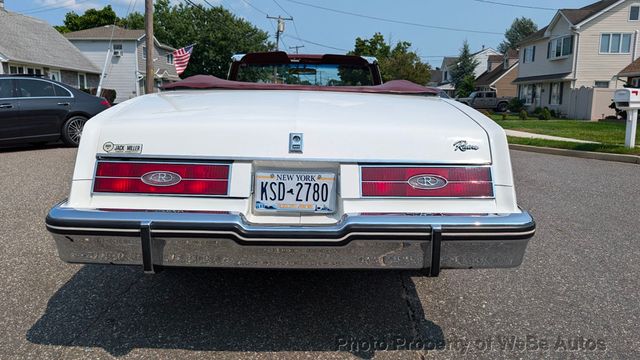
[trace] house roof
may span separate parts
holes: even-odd
[[[560,15],[567,19],[570,23],[570,24],[575,26],[581,24],[596,15],[608,8],[622,1],[620,0],[601,0],[578,9],[559,9],[550,25],[552,25]],[[519,44],[522,44],[537,40],[545,37],[545,34],[549,27],[550,26],[545,26],[545,27],[525,38],[521,40]]]
[[[498,62],[500,63],[503,61],[504,57],[503,55],[489,55],[488,57],[488,61],[492,63]]]
[[[622,70],[618,75],[619,76],[635,76],[640,75],[640,58],[638,58]]]
[[[145,34],[145,30],[127,29],[112,25],[107,25],[98,27],[66,33],[63,35],[70,40],[116,40],[123,41],[132,40],[132,41],[144,38]],[[161,43],[155,39],[157,45],[169,50],[176,50],[172,47]]]
[[[112,25],[102,26],[63,34],[69,39],[96,40],[108,40],[112,38],[112,32],[114,40],[137,40],[145,35],[145,30],[135,30],[127,29]]]
[[[438,84],[442,82],[442,71],[438,69],[439,70],[430,70],[430,83],[434,83]]]
[[[491,86],[504,75],[515,68],[518,64],[517,63],[507,68],[503,66],[499,66],[492,70],[493,71],[488,71],[484,73],[477,78],[475,82],[476,86]]]
[[[458,57],[444,57],[443,60],[443,66],[449,67],[456,63],[458,61]]]
[[[548,28],[548,26],[546,26],[528,36],[523,39],[518,43],[519,45],[543,38],[545,33]]]
[[[0,54],[8,60],[23,63],[93,73],[101,72],[70,42],[50,25],[47,22],[16,13],[0,10]]]
[[[570,76],[571,72],[564,72],[566,73],[562,73],[543,75],[524,77],[519,77],[514,80],[513,83],[520,83],[537,81],[550,80],[561,79],[565,79],[569,74]]]
[[[572,25],[577,25],[588,19],[592,16],[619,2],[621,0],[601,0],[578,9],[561,9],[559,10],[567,19]]]

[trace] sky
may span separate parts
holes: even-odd
[[[545,26],[554,15],[556,8],[577,8],[590,4],[596,0],[192,0],[205,6],[221,5],[239,17],[246,19],[273,36],[275,32],[275,22],[266,18],[266,14],[273,16],[292,16],[295,23],[287,22],[280,49],[295,52],[293,46],[304,45],[300,53],[343,53],[353,48],[355,37],[369,38],[377,31],[393,42],[408,41],[425,62],[429,62],[434,68],[440,66],[443,56],[455,56],[466,39],[474,52],[483,46],[495,48],[504,38],[504,32],[516,17],[529,17],[541,27]],[[5,0],[5,8],[9,11],[17,12],[45,20],[53,25],[61,25],[67,11],[83,12],[89,8],[99,8],[110,4],[119,16],[124,17],[132,9],[144,12],[144,0]],[[340,11],[328,11],[317,6]],[[353,16],[344,12],[366,16]],[[175,3],[185,0],[171,0]]]

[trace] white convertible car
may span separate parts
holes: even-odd
[[[79,147],[69,198],[54,207],[46,218],[47,228],[54,236],[61,259],[73,263],[141,265],[146,273],[165,267],[298,268],[307,269],[419,269],[429,276],[437,276],[441,269],[512,267],[519,266],[536,227],[530,215],[517,206],[508,148],[504,131],[494,122],[466,105],[436,96],[438,91],[404,81],[382,83],[374,59],[354,56],[267,54],[235,56],[228,80],[199,75],[168,86],[163,93],[138,97],[103,112],[86,124]]]

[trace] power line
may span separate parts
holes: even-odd
[[[457,28],[429,25],[401,20],[385,18],[352,12],[330,8],[313,4],[303,2],[296,0],[284,0],[289,2],[304,6],[341,14],[364,18],[385,22],[407,25],[425,28],[460,32],[496,35],[504,36],[504,32],[498,32],[478,30]]]
[[[283,35],[284,37],[288,37],[306,43],[326,48],[340,51],[345,52],[351,51],[350,50],[342,48],[332,46],[323,44],[309,40],[304,39],[302,38],[289,35]]]
[[[296,23],[292,14],[290,13],[282,6],[280,4],[277,0],[273,0],[274,3],[286,14],[290,17],[297,37],[301,37],[300,36]],[[297,54],[300,47],[304,47],[304,45],[301,46],[297,46],[291,47],[289,48],[295,48]]]
[[[498,5],[511,7],[522,8],[539,10],[556,11],[559,9],[553,8],[544,7],[532,6],[515,4],[511,3],[507,3],[489,0],[475,0],[473,1],[484,3]]]
[[[268,16],[268,13],[258,8],[251,3],[247,0],[240,0],[243,2],[254,9],[255,10],[263,14],[264,15]]]

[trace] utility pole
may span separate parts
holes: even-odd
[[[285,21],[293,21],[293,17],[284,18],[281,16],[275,17],[267,15],[268,20],[269,19],[273,19],[277,20],[276,41],[276,51],[279,51],[279,43],[281,34],[284,32],[285,28]]]
[[[153,64],[154,33],[153,30],[153,0],[145,0],[145,32],[146,54],[146,69],[145,92],[148,94],[153,93],[154,87],[154,80],[155,74]]]
[[[299,52],[299,48],[303,48],[305,46],[303,45],[298,45],[296,46],[290,46],[289,49],[295,49],[296,54],[300,53]]]

